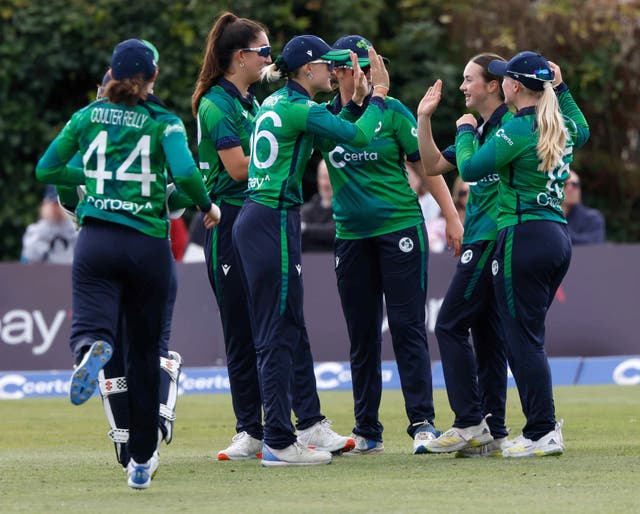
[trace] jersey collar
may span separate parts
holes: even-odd
[[[481,117],[478,120],[478,126],[483,126],[482,134],[479,138],[481,144],[483,143],[486,135],[492,127],[496,127],[500,126],[503,117],[505,113],[509,110],[507,105],[503,103],[494,111],[486,123],[484,121]]]
[[[515,115],[515,117],[523,117],[523,116],[535,114],[535,111],[536,107],[534,106],[528,106],[517,111]]]
[[[310,98],[310,96],[308,92],[301,85],[295,81],[291,80],[287,80],[286,87],[293,91],[297,92],[302,95],[307,97]]]
[[[237,98],[244,104],[250,107],[253,105],[253,95],[249,91],[246,97],[242,95],[235,85],[231,82],[223,77],[218,80],[218,85],[223,88],[223,90],[233,98]]]

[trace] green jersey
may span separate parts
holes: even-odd
[[[485,175],[476,181],[469,184],[470,192],[466,207],[464,226],[463,244],[469,244],[480,241],[493,241],[497,239],[497,234],[499,174],[497,170],[491,169],[486,171]],[[473,144],[475,152],[487,140],[493,136],[500,127],[513,117],[506,104],[501,104],[486,122],[480,118],[478,121],[479,130],[475,130]],[[452,145],[442,152],[444,158],[452,164],[457,166],[455,145]]]
[[[376,129],[381,123],[385,105],[377,98],[371,101],[369,106],[357,122],[353,124],[331,113],[326,106],[318,104],[310,99],[307,92],[295,82],[290,81],[285,87],[275,92],[264,101],[256,117],[253,135],[248,185],[250,200],[274,208],[289,208],[303,203],[301,187],[302,176],[313,149],[328,150],[334,147],[336,143],[346,143],[358,147],[364,147],[370,142]]]
[[[185,129],[180,119],[158,104],[142,101],[132,107],[112,104],[105,99],[100,99],[76,112],[51,144],[37,165],[36,174],[39,180],[63,185],[86,184],[86,196],[78,205],[76,211],[80,224],[87,216],[129,226],[150,236],[162,238],[168,237],[169,227],[165,197],[168,178],[165,169],[170,166],[175,183],[198,205],[208,210],[210,203],[200,176],[188,149]],[[67,165],[78,151],[82,157],[82,168]]]
[[[561,207],[564,196],[564,185],[569,175],[569,165],[573,159],[573,148],[582,146],[588,138],[589,132],[587,123],[582,113],[577,106],[567,88],[558,95],[560,106],[564,115],[567,138],[562,164],[547,172],[538,171],[539,160],[537,153],[538,134],[536,124],[535,107],[526,107],[517,112],[514,117],[496,132],[494,136],[483,145],[476,152],[474,148],[474,135],[469,125],[460,127],[456,137],[456,156],[461,176],[466,181],[477,180],[486,174],[486,170],[498,170],[500,176],[498,202],[499,213],[498,220],[498,230],[507,227],[533,220],[546,220],[566,223]]]
[[[237,182],[228,173],[219,156],[218,151],[239,146],[247,157],[250,153],[250,139],[253,128],[253,122],[260,105],[252,96],[245,98],[231,82],[223,78],[201,99],[198,111],[198,144],[199,166],[204,177],[207,190],[214,200],[223,200],[234,205],[241,205],[246,197],[247,189],[247,181]]]
[[[385,101],[386,107],[382,123],[373,140],[365,148],[357,148],[352,145],[343,144],[324,154],[333,190],[332,205],[336,222],[336,237],[343,239],[360,239],[386,234],[422,223],[424,219],[416,194],[409,185],[404,161],[416,162],[420,160],[417,138],[417,123],[410,111],[398,99],[387,97]],[[341,108],[339,95],[331,105],[334,112]]]

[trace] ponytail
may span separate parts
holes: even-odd
[[[134,77],[121,80],[111,79],[104,88],[103,96],[108,98],[109,102],[115,104],[119,104],[123,102],[129,107],[136,105],[139,100],[146,100],[148,94],[150,81],[145,80],[142,74],[139,74]]]
[[[245,18],[240,18],[229,12],[224,12],[215,22],[208,35],[203,57],[203,61],[192,97],[192,113],[196,118],[201,99],[213,85],[217,83],[229,69],[234,51],[251,46],[252,41],[262,32],[267,33],[267,29],[259,23]]]
[[[261,69],[261,80],[268,82],[274,82],[282,78],[287,75],[288,69],[284,60],[280,55],[273,63]]]
[[[538,135],[537,152],[540,163],[537,169],[544,172],[552,170],[561,164],[565,148],[567,137],[563,116],[560,110],[558,101],[551,82],[545,82],[543,91],[537,103],[536,110],[536,118],[538,129]]]

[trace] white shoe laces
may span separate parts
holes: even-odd
[[[236,434],[236,435],[232,437],[232,442],[236,442],[245,439],[246,437],[250,437],[248,433],[245,431],[243,431]]]

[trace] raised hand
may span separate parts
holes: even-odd
[[[438,79],[433,85],[429,87],[419,104],[417,111],[418,118],[423,116],[430,117],[434,113],[441,99],[442,85],[442,80]]]
[[[374,48],[370,48],[368,51],[370,64],[370,74],[371,80],[374,90],[374,94],[379,94],[384,96],[388,93],[390,84],[389,75],[382,57],[378,55]]]
[[[561,68],[555,63],[549,60],[549,64],[551,69],[554,73],[554,79],[551,86],[555,87],[559,85],[563,82]]]
[[[356,52],[351,52],[350,55],[352,64],[354,85],[354,92],[351,99],[358,105],[362,105],[364,99],[369,92],[369,85],[365,74],[360,67],[358,61]]]

